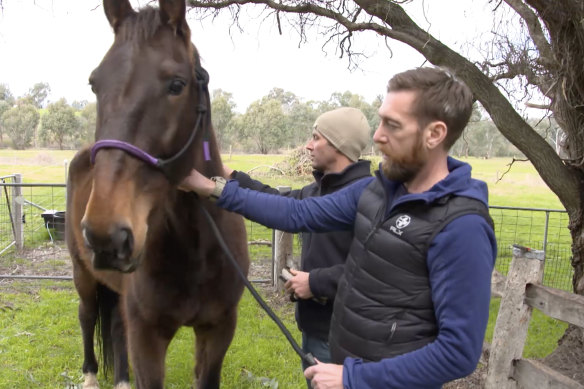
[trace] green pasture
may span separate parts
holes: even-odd
[[[30,282],[20,282],[10,286],[11,292],[2,291],[0,295],[0,358],[3,362],[0,371],[0,388],[23,388],[27,387],[76,389],[76,384],[82,382],[81,366],[82,358],[81,334],[77,319],[77,296],[70,282],[44,281],[31,286]],[[225,358],[222,373],[222,386],[226,388],[299,388],[303,385],[302,371],[298,359],[277,328],[246,290],[239,306],[239,318],[235,337]],[[167,355],[166,388],[190,388],[193,380],[194,350],[194,336],[191,329],[184,327],[171,342]],[[295,328],[293,314],[290,309],[275,309],[278,314],[300,342]],[[112,388],[111,379],[106,379],[99,374],[100,388]]]
[[[0,283],[0,388],[40,387],[53,388],[73,388],[80,382],[82,354],[81,339],[77,316],[78,298],[70,282],[54,282],[15,281]],[[259,308],[246,291],[239,308],[239,321],[235,338],[226,357],[223,370],[223,388],[300,388],[305,386],[297,357],[272,322]],[[486,160],[473,158],[467,160],[473,167],[473,175],[489,184],[490,204],[500,206],[563,209],[557,197],[548,189],[529,162],[516,162],[507,174],[509,160],[504,158]],[[20,172],[25,183],[65,183],[65,161],[73,159],[74,151],[31,150],[23,151],[0,150],[0,176]],[[510,244],[517,243],[541,249],[546,215],[542,213],[526,216],[521,213],[491,209],[499,245],[498,269],[505,274],[511,257]],[[549,213],[547,222],[560,225],[548,238],[545,280],[570,284],[571,276],[569,261],[569,247],[570,241],[565,214]],[[311,181],[311,177],[286,177],[269,168],[283,161],[286,155],[223,155],[223,162],[232,168],[248,172],[254,168],[252,175],[272,186],[281,185],[299,187]],[[193,352],[193,333],[187,328],[181,330],[170,346],[167,361],[167,388],[188,388],[192,382]],[[531,322],[524,356],[531,358],[543,357],[553,350],[567,325],[535,312]],[[35,188],[33,192],[23,192],[24,198],[51,203],[51,207],[64,209],[64,191],[53,192],[48,188]],[[42,211],[29,208],[27,222],[35,235],[30,241],[48,241],[48,235],[37,215]],[[271,240],[271,230],[247,221],[249,240]],[[288,327],[297,338],[299,334],[295,327],[292,305],[276,308]],[[0,264],[26,266],[28,260],[12,253],[0,256]],[[260,245],[251,245],[250,252],[252,260],[270,257],[271,248]],[[500,299],[492,299],[489,325],[486,338],[490,342]],[[0,215],[0,235],[11,233],[4,227],[8,222],[5,215]],[[111,388],[111,384],[100,375],[101,388]]]

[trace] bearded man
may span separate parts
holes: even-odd
[[[473,99],[470,89],[446,70],[435,68],[417,68],[396,75],[389,81],[385,98],[379,110],[380,124],[373,137],[383,157],[380,170],[370,179],[366,178],[328,196],[298,200],[263,194],[239,188],[234,180],[226,184],[205,178],[195,170],[182,184],[184,190],[194,190],[200,195],[217,199],[217,205],[272,228],[293,232],[301,231],[320,232],[336,230],[352,230],[354,235],[335,299],[329,339],[332,363],[319,363],[306,369],[304,373],[314,388],[363,389],[396,388],[438,388],[447,382],[470,374],[476,367],[480,356],[489,313],[491,275],[496,256],[496,241],[488,211],[488,196],[486,183],[471,178],[471,166],[448,156],[449,150],[462,133],[471,115]]]

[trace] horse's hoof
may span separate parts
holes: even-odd
[[[86,373],[85,375],[84,373],[85,381],[84,379],[83,389],[99,389],[99,385],[95,374],[91,373]]]
[[[115,385],[114,389],[131,389],[130,383],[128,382],[121,382]]]

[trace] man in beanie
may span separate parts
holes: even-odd
[[[473,95],[469,87],[444,69],[423,67],[396,74],[388,83],[387,93],[379,110],[380,123],[373,137],[383,158],[375,177],[366,178],[330,195],[300,201],[242,189],[232,180],[223,186],[194,170],[179,186],[184,190],[193,190],[200,195],[215,198],[217,206],[243,215],[266,226],[286,231],[323,232],[352,229],[354,238],[337,288],[329,338],[332,363],[319,363],[306,369],[304,373],[314,389],[441,388],[444,383],[470,374],[476,367],[480,356],[489,314],[491,276],[498,250],[489,212],[487,183],[471,178],[471,166],[448,155],[450,149],[462,133],[472,113]]]
[[[329,329],[337,283],[344,271],[344,264],[352,238],[352,231],[338,231],[318,234],[302,233],[301,270],[290,269],[294,277],[285,284],[287,291],[297,299],[296,318],[302,337],[303,351],[312,353],[321,362],[330,362],[328,339]],[[314,182],[300,189],[290,191],[281,195],[299,199],[330,194],[365,177],[370,177],[370,161],[358,160],[370,138],[370,127],[366,118],[358,108],[343,107],[322,114],[315,121],[311,137],[306,146],[312,160]],[[225,172],[228,178],[237,180],[242,187],[273,194],[281,194],[278,190],[252,179],[245,173],[232,170],[225,166]]]

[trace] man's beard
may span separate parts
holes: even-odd
[[[387,155],[382,162],[382,172],[389,180],[406,183],[412,181],[426,164],[428,159],[428,155],[422,144],[422,137],[420,132],[418,131],[416,143],[411,153],[400,158]]]

